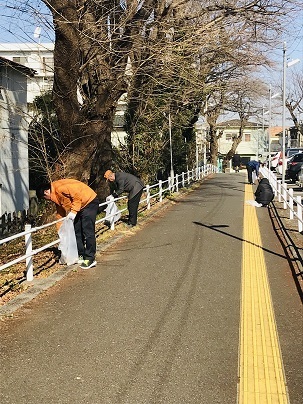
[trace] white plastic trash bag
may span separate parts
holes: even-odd
[[[110,227],[113,223],[114,223],[119,220],[121,216],[121,212],[119,210],[115,202],[113,202],[115,198],[112,196],[108,196],[106,199],[107,202],[109,202],[105,210],[106,217],[106,221]]]
[[[258,178],[256,173],[254,170],[252,173],[252,181],[254,184],[257,179]]]
[[[247,199],[246,204],[251,205],[257,207],[262,207],[262,204],[259,203],[254,200],[248,200]]]
[[[65,219],[62,224],[58,232],[60,240],[58,248],[61,251],[60,264],[65,264],[70,265],[74,264],[78,262],[78,253],[75,233],[73,221],[69,219]]]

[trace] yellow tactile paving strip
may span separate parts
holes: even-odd
[[[257,216],[255,207],[245,204],[244,209],[242,268],[241,314],[240,331],[239,368],[238,404],[245,404],[276,404],[289,403],[289,401],[284,372],[275,319],[261,239]],[[252,185],[245,185],[245,201],[254,199]]]

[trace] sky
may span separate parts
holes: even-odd
[[[0,0],[0,43],[25,42],[54,42],[54,33],[52,28],[50,12],[46,7],[41,0]],[[286,42],[286,53],[287,61],[291,61],[295,59],[300,59],[300,63],[288,69],[286,73],[287,84],[291,85],[292,76],[294,72],[303,72],[303,5],[300,9],[294,9],[294,16],[286,21],[286,26],[287,32],[277,38],[277,45],[270,51],[268,56],[275,62],[275,69],[270,71],[266,69],[262,70],[262,78],[268,85],[272,87],[272,94],[278,92],[281,87],[283,72],[283,43]],[[41,34],[39,38],[34,37],[35,28],[41,27]],[[279,122],[280,117],[273,114],[272,119],[278,121],[273,123],[279,126]],[[273,102],[272,108],[274,108],[274,103],[279,103],[278,99]],[[16,5],[20,7],[21,11],[16,11]],[[303,120],[303,116],[298,118]]]
[[[0,42],[39,42],[54,42],[54,34],[52,29],[50,12],[41,0],[23,0],[21,3],[20,0],[0,0]],[[277,47],[273,49],[270,55],[272,59],[276,61],[276,71],[282,73],[283,42],[286,42],[286,52],[288,60],[299,58],[301,61],[301,65],[303,65],[303,6],[301,10],[295,13],[295,17],[287,24],[288,28],[288,32],[281,36],[280,41],[278,39]],[[39,39],[34,37],[34,32],[37,26],[41,27],[41,35]],[[22,10],[18,11],[15,10],[16,4],[21,4]],[[27,12],[24,10],[25,7]]]
[[[34,36],[34,31],[37,26],[41,26],[41,33],[40,42],[53,42],[54,38],[54,34],[51,25],[51,17],[49,11],[41,0],[22,0],[22,2],[19,0],[0,0],[0,43],[33,42],[39,41]],[[20,10],[15,10],[16,4],[23,8]]]

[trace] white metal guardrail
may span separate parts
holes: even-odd
[[[283,209],[287,210],[288,208],[289,214],[289,219],[295,219],[297,222],[298,231],[301,232],[303,231],[303,223],[302,212],[303,208],[301,195],[295,196],[294,197],[293,188],[289,187],[287,183],[283,184],[281,180],[278,179],[274,172],[271,171],[267,168],[262,168],[262,171],[264,171],[264,175],[268,178],[271,185],[275,194],[275,196],[279,202],[283,204]]]
[[[147,185],[144,190],[146,194],[146,198],[140,200],[140,204],[146,203],[147,209],[150,209],[151,205],[151,200],[154,198],[162,203],[165,193],[178,192],[179,188],[184,187],[194,181],[202,179],[213,173],[217,172],[217,167],[210,164],[205,165],[205,166],[177,175],[173,178],[169,178],[165,181],[160,181],[153,185]],[[25,253],[19,257],[0,266],[0,271],[5,269],[25,260],[26,268],[26,277],[27,281],[32,281],[34,276],[33,265],[33,256],[59,243],[59,238],[37,249],[33,249],[32,244],[32,234],[37,233],[42,230],[55,225],[59,222],[65,220],[64,218],[41,226],[35,227],[31,227],[31,225],[25,225],[25,231],[0,240],[0,245],[6,245],[8,251],[10,242],[20,238],[24,237]],[[115,215],[116,213],[97,220],[96,224],[107,221]],[[125,196],[114,199],[114,202],[128,198]],[[108,205],[108,202],[104,202],[99,205],[100,207]],[[127,207],[118,211],[122,213],[127,210]],[[113,230],[115,226],[114,222],[111,226],[111,230]]]

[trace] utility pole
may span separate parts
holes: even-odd
[[[283,71],[282,92],[282,184],[285,183],[285,166],[286,162],[285,155],[285,137],[286,139],[285,132],[285,112],[286,92],[286,42],[284,42],[283,45]]]
[[[172,142],[172,133],[171,120],[171,116],[170,111],[168,115],[169,127],[169,132],[170,150],[170,164],[171,168],[170,169],[170,173],[171,181],[174,182],[174,177],[173,160]]]

